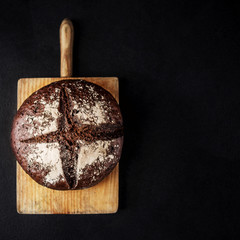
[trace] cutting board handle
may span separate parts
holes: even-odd
[[[63,20],[60,26],[59,34],[60,36],[60,52],[61,56],[60,75],[62,77],[71,77],[72,75],[72,65],[73,49],[74,29],[71,20],[70,20],[66,18],[66,19]]]

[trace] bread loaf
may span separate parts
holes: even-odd
[[[35,181],[44,186],[57,190],[80,189],[90,187],[98,183],[112,171],[120,159],[123,141],[123,123],[119,106],[110,93],[98,85],[81,80],[63,80],[46,86],[35,92],[22,104],[14,118],[11,135],[12,148],[20,165]]]

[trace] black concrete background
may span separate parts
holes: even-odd
[[[106,1],[77,0],[65,1],[25,1],[5,1],[0,3],[0,185],[0,239],[162,239],[166,240],[189,239],[238,239],[237,230],[239,226],[240,149],[240,28],[239,8],[236,4],[217,1],[153,1]],[[125,129],[125,141],[120,166],[120,200],[119,211],[112,215],[19,215],[16,211],[15,157],[11,151],[9,138],[12,120],[16,110],[17,79],[24,77],[38,77],[59,76],[59,25],[66,16],[72,19],[75,29],[74,52],[74,76],[118,76],[120,81],[120,104],[124,119]]]

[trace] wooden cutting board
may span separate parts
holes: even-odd
[[[16,179],[17,191],[17,211],[21,214],[87,214],[110,213],[115,213],[118,208],[119,173],[119,165],[117,165],[110,175],[94,187],[81,190],[71,190],[63,191],[53,190],[42,186],[35,182],[29,175],[25,173],[21,167],[17,162],[17,175]],[[83,79],[87,81],[92,82],[101,86],[111,93],[118,102],[119,100],[119,95],[118,78],[114,77],[84,77],[78,78],[70,77],[72,73],[72,54],[73,32],[73,27],[70,20],[64,19],[60,28],[61,63],[61,78],[23,78],[18,80],[18,93],[17,106],[19,108],[25,99],[38,89],[50,83],[66,79]]]

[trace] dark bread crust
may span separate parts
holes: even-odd
[[[29,174],[35,181],[44,186],[58,190],[78,189],[87,188],[96,185],[112,171],[120,159],[123,141],[123,124],[119,106],[110,93],[98,85],[81,80],[62,80],[48,85],[35,92],[28,98],[24,102],[15,115],[12,126],[11,139],[12,148],[19,163],[27,174]],[[61,165],[62,169],[56,168]]]

